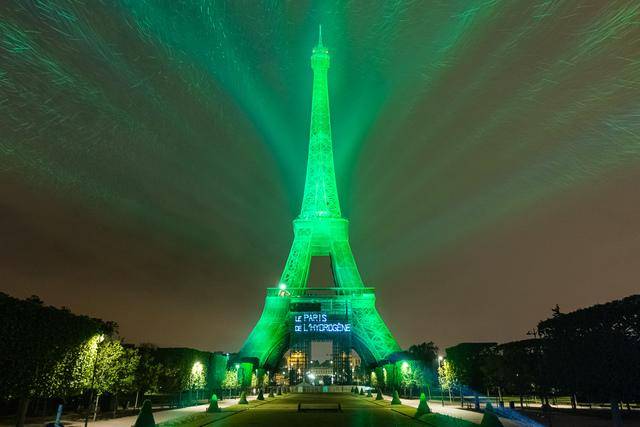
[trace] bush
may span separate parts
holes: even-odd
[[[401,403],[397,390],[394,389],[392,398],[391,405],[397,405],[401,404]]]
[[[416,412],[416,417],[419,417],[425,414],[431,413],[431,411],[428,405],[425,394],[421,393],[420,397],[420,401]]]
[[[208,413],[220,412],[221,411],[218,405],[218,399],[216,394],[213,394],[210,400],[210,404],[207,410]]]
[[[503,425],[495,413],[493,407],[491,403],[487,403],[485,411],[480,425],[484,427],[503,427]]]
[[[156,426],[154,417],[153,417],[151,401],[149,400],[145,400],[140,411],[135,423],[133,427],[154,427]]]

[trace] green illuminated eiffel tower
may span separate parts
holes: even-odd
[[[400,349],[375,307],[374,289],[364,286],[353,256],[348,237],[348,220],[342,217],[338,197],[334,167],[327,76],[330,60],[328,49],[323,45],[321,30],[320,37],[311,57],[311,66],[314,74],[308,161],[302,208],[299,217],[293,221],[295,237],[278,288],[268,289],[265,307],[262,315],[240,351],[240,357],[258,359],[260,367],[276,367],[290,343],[291,326],[290,317],[292,303],[309,300],[307,282],[311,260],[315,256],[330,256],[334,277],[337,287],[333,288],[348,312],[352,328],[352,338],[353,346],[367,365],[378,364]],[[313,301],[323,301],[318,296]]]

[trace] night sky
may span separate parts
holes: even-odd
[[[558,303],[563,312],[639,292],[640,260],[640,2],[634,1],[321,1],[198,1],[194,0],[14,1],[0,1],[0,291],[21,297],[37,294],[47,303],[120,323],[120,334],[129,341],[237,352],[261,312],[266,288],[277,284],[293,238],[291,220],[299,213],[306,165],[312,77],[309,60],[320,23],[333,60],[329,75],[336,171],[343,213],[351,220],[351,244],[365,283],[377,288],[379,310],[402,347],[431,339],[442,348],[463,341],[506,341],[523,338]]]

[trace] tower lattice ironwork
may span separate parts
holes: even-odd
[[[311,56],[311,67],[313,71],[313,88],[308,160],[304,193],[300,215],[293,221],[294,239],[278,288],[268,288],[263,313],[240,351],[240,357],[256,359],[262,368],[276,368],[285,351],[294,343],[293,315],[309,310],[309,304],[349,322],[350,332],[349,342],[367,365],[379,364],[400,349],[397,343],[376,309],[374,289],[364,285],[354,259],[348,236],[348,220],[342,217],[338,196],[334,166],[327,76],[330,63],[329,50],[322,44],[322,32]],[[334,288],[315,289],[307,287],[311,259],[315,256],[329,256],[336,284]]]

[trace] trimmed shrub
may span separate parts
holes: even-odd
[[[145,400],[134,425],[134,427],[154,427],[156,426],[152,411],[152,406],[150,400]]]
[[[503,427],[503,425],[496,414],[495,415],[494,409],[491,403],[487,403],[485,411],[480,425],[483,427]]]
[[[221,410],[218,405],[218,399],[216,394],[214,393],[211,398],[210,401],[209,407],[207,408],[207,412],[210,413],[220,412]]]
[[[428,405],[425,394],[421,393],[420,397],[420,401],[416,412],[416,417],[419,417],[425,414],[431,413],[431,411]]]

